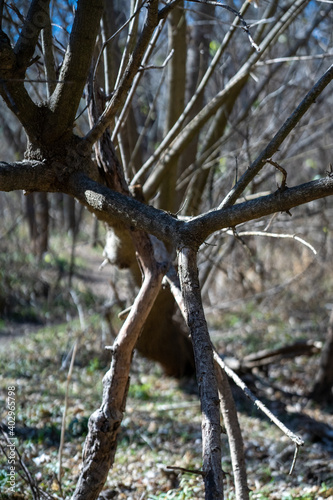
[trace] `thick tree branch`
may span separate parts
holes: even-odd
[[[25,72],[25,67],[22,72],[18,66],[17,57],[12,47],[9,39],[5,33],[1,31],[0,34],[0,94],[6,103],[8,107],[17,117],[25,129],[27,134],[31,140],[35,139],[36,135],[35,131],[38,120],[38,108],[32,100],[25,89],[23,80]]]
[[[164,241],[171,243],[176,247],[184,245],[197,248],[212,233],[227,227],[232,227],[245,222],[278,212],[282,212],[317,199],[333,194],[333,177],[329,176],[325,178],[294,187],[281,192],[280,190],[270,195],[262,197],[219,210],[214,210],[185,222],[180,220],[164,211],[141,203],[136,200],[112,191],[83,175],[77,174],[71,178],[67,192],[78,198],[80,202],[95,212],[100,219],[109,222],[115,219],[119,220],[134,228],[140,228]]]
[[[48,168],[46,164],[42,162],[32,161],[21,161],[23,162],[10,163],[0,162],[0,191],[8,192],[16,190],[34,191],[55,192],[54,175],[54,171]]]
[[[194,238],[197,233],[198,238],[202,238],[201,243],[212,233],[226,227],[230,227],[277,212],[285,212],[295,207],[323,197],[328,196],[333,194],[333,177],[328,175],[327,177],[290,188],[283,191],[277,190],[275,193],[252,200],[221,209],[216,209],[205,214],[198,216],[187,223],[187,230],[191,233]]]
[[[53,118],[50,117],[50,134],[55,138],[72,128],[84,87],[86,83],[102,15],[104,2],[101,0],[79,0],[69,41],[59,77],[59,81],[50,99],[49,104]]]
[[[16,55],[17,66],[21,77],[24,77],[27,68],[31,59],[32,59],[41,29],[45,27],[49,19],[49,6],[50,0],[32,0],[25,22],[22,27],[20,35],[15,45],[14,52]]]
[[[111,190],[103,186],[83,175],[77,174],[70,179],[68,187],[67,193],[74,196],[89,209],[94,212],[99,219],[109,223],[111,225],[116,221],[120,221],[124,223],[132,229],[142,229],[164,241],[175,242],[180,235],[183,223],[166,212],[144,204],[132,198]]]
[[[39,120],[41,116],[38,107],[31,99],[24,86],[23,81],[11,80],[1,78],[1,71],[0,74],[0,94],[8,107],[16,116],[24,128],[24,129],[31,142],[37,142],[39,135],[38,130]]]
[[[223,475],[221,467],[221,432],[218,389],[214,366],[213,352],[202,305],[196,260],[196,251],[188,248],[182,248],[179,253],[179,269],[180,279],[187,323],[191,334],[195,359],[197,380],[201,404],[202,418],[202,439],[203,467],[205,487],[205,499],[223,500]]]
[[[204,242],[207,237],[214,232],[274,213],[288,211],[295,207],[333,194],[333,175],[328,175],[324,178],[283,190],[278,190],[272,194],[221,209],[216,209],[196,217],[187,221],[183,221],[168,213],[145,204],[108,188],[91,179],[82,173],[75,173],[67,176],[63,172],[64,168],[57,165],[55,169],[43,162],[29,162],[25,161],[12,164],[0,162],[0,191],[11,191],[15,190],[61,192],[72,195],[93,212],[99,219],[112,224],[115,220],[120,221],[135,229],[142,229],[162,240],[170,243],[177,247],[184,246],[197,247]]]

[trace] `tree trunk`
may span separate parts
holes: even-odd
[[[49,210],[48,197],[47,193],[37,192],[35,195],[35,204],[36,226],[37,233],[35,241],[35,252],[39,259],[45,253],[48,249],[49,227]]]
[[[207,69],[210,58],[209,53],[209,47],[211,39],[211,26],[209,23],[201,22],[214,17],[215,7],[205,4],[194,5],[193,6],[197,13],[193,14],[195,21],[189,30],[189,35],[187,58],[186,105],[190,101],[197,89],[198,85],[202,79]],[[181,157],[180,163],[183,171],[194,163],[198,152],[199,140],[199,134],[197,134]],[[199,94],[188,116],[187,122],[193,119],[200,111],[204,104],[205,89],[203,89]],[[185,194],[187,183],[181,191],[182,198]]]
[[[35,248],[35,243],[37,235],[36,220],[35,214],[34,193],[28,193],[25,197],[24,199],[25,203],[25,214],[27,221],[29,229],[29,235],[30,239],[33,244],[33,248]]]
[[[174,51],[173,56],[168,66],[168,106],[165,127],[165,136],[175,123],[184,109],[185,97],[186,75],[186,20],[183,8],[185,2],[180,2],[179,7],[173,10],[169,17],[168,31],[169,45],[169,49]],[[169,171],[164,183],[160,187],[158,202],[158,207],[171,212],[176,212],[178,207],[176,192],[176,186],[178,175],[178,159],[175,159],[170,166]]]
[[[64,199],[64,203],[65,223],[66,231],[71,235],[75,234],[76,228],[76,221],[75,204],[75,200],[74,198],[69,196],[65,196]]]
[[[223,500],[223,475],[221,465],[222,458],[221,449],[221,433],[218,389],[214,366],[213,351],[202,304],[196,259],[196,249],[182,248],[179,252],[179,271],[182,295],[184,302],[186,318],[193,342],[198,387],[201,404],[202,420],[202,443],[203,465],[203,477],[205,485],[205,500]]]
[[[149,315],[141,335],[136,346],[140,354],[161,364],[166,374],[178,378],[185,376],[192,376],[195,371],[192,343],[186,331],[186,327],[181,320],[174,317],[175,309],[175,303],[173,297],[168,288],[161,290]]]
[[[310,394],[311,398],[319,402],[326,402],[328,403],[333,401],[333,309],[332,311],[328,326],[327,336],[320,359],[319,367],[313,388]]]

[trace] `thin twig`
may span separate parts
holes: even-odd
[[[226,365],[214,348],[214,358],[219,365],[220,365],[230,378],[234,381],[237,386],[241,388],[244,393],[255,405],[259,409],[273,422],[276,426],[298,446],[302,446],[304,442],[301,437],[300,437],[295,434],[289,429],[267,408],[251,391],[236,373],[230,368]]]
[[[198,475],[205,476],[205,472],[201,470],[193,469],[194,470],[181,467],[173,466],[167,466],[166,469],[171,470],[179,471],[192,474]]]
[[[61,434],[58,455],[59,468],[58,471],[58,479],[59,485],[61,488],[62,470],[62,456],[65,439],[66,421],[67,416],[68,404],[69,386],[72,375],[74,363],[78,347],[79,341],[80,340],[76,339],[73,349],[70,365],[67,376],[65,394],[64,409],[62,419]]]
[[[32,496],[34,500],[40,500],[41,494],[45,498],[49,499],[49,500],[54,498],[46,492],[40,489],[36,481],[31,474],[20,453],[16,445],[15,446],[15,452],[17,456],[20,465],[25,475],[19,473],[20,477],[27,483],[28,483],[31,490]],[[9,439],[4,429],[0,423],[0,430],[2,434],[7,445],[12,446],[13,444]],[[0,447],[4,453],[7,458],[8,458],[6,449],[0,444]]]
[[[143,75],[143,72],[138,71],[135,77],[134,77],[132,85],[120,114],[113,131],[111,139],[114,141],[118,133],[121,126],[124,122],[129,110],[129,108],[139,83]],[[141,66],[144,67],[147,63],[156,44],[159,36],[166,21],[167,20],[161,20],[148,46],[141,62]]]
[[[79,343],[79,337],[75,341],[73,348],[71,360],[67,376],[65,392],[64,410],[62,419],[61,434],[58,455],[59,468],[58,473],[58,479],[59,485],[61,488],[62,470],[62,456],[65,439],[66,421],[68,406],[69,386],[72,376],[74,364],[75,359]],[[83,310],[78,297],[74,290],[71,290],[70,293],[73,300],[76,306],[78,311],[81,329],[81,335],[85,330],[86,326],[85,321]]]
[[[147,115],[143,126],[140,132],[140,134],[135,145],[133,149],[128,163],[128,168],[130,172],[131,168],[133,171],[133,163],[135,159],[143,140],[147,137],[147,131],[150,123],[152,119],[152,115],[156,108],[156,104],[160,98],[160,93],[165,77],[165,67],[164,69],[159,84],[156,90],[154,98]]]
[[[146,2],[146,0],[144,0],[140,6],[125,22],[117,31],[104,42],[99,53],[95,64],[93,76],[93,81],[95,84],[97,72],[100,60],[105,49],[109,42],[110,42],[121,33],[138,13]]]
[[[45,27],[42,29],[41,34],[42,48],[44,59],[44,68],[46,79],[46,84],[47,96],[49,99],[56,87],[56,76],[55,63],[52,44],[53,43],[52,36],[52,30],[49,9],[47,9],[47,12],[44,11],[47,16],[47,21]]]
[[[79,316],[80,325],[82,332],[85,331],[86,327],[86,324],[83,309],[78,296],[74,290],[71,290],[70,292],[71,298],[72,296],[73,301],[77,308]]]
[[[235,9],[234,9],[228,5],[222,4],[219,2],[208,0],[189,0],[192,2],[196,3],[212,5],[214,6],[223,8],[234,14],[234,15],[238,17],[243,25],[243,29],[246,33],[248,37],[252,47],[258,52],[260,52],[260,48],[254,41],[252,37],[250,32],[249,27],[242,15]]]
[[[289,470],[289,475],[293,475],[292,474],[294,470],[300,446],[297,443],[295,446],[295,450],[292,464],[291,465],[290,472]]]
[[[174,53],[174,49],[172,49],[165,59],[162,65],[156,65],[142,66],[138,71],[140,72],[153,69],[164,69],[172,57]]]
[[[272,160],[272,158],[268,159],[267,158],[267,163],[269,163],[281,172],[282,176],[281,187],[280,185],[279,189],[283,190],[287,188],[286,182],[287,178],[287,171],[280,165],[275,161]]]
[[[146,21],[139,39],[133,53],[133,57],[130,58],[119,85],[114,92],[109,103],[92,128],[84,138],[85,142],[90,145],[94,144],[101,136],[114,118],[118,110],[122,105],[126,95],[133,86],[133,81],[135,77],[141,75],[137,71],[140,65],[143,64],[143,59],[149,49],[153,34],[158,24],[158,3],[154,2],[148,2]],[[121,110],[124,111],[124,105]]]
[[[287,62],[296,61],[306,61],[310,60],[311,61],[317,59],[324,59],[328,57],[333,57],[333,52],[326,52],[328,53],[321,54],[317,54],[309,56],[289,56],[271,59],[263,60],[265,61],[258,61],[255,66],[262,66],[276,64]]]
[[[299,242],[310,249],[314,254],[314,255],[318,254],[316,250],[312,245],[302,238],[299,237],[294,234],[288,234],[270,233],[263,231],[243,231],[236,234],[239,236],[264,236],[274,238],[289,239],[293,239]],[[229,235],[234,235],[234,232],[232,230],[228,230],[225,232]]]
[[[166,135],[160,144],[132,179],[131,184],[132,186],[142,179],[145,173],[149,171],[154,164],[156,160],[159,160],[164,152],[170,145],[181,129],[186,120],[190,115],[191,111],[195,108],[197,102],[212,76],[223,54],[227,48],[239,23],[239,19],[237,16],[225,36],[223,41],[215,54],[207,69],[190,100],[176,122]],[[249,4],[245,1],[241,10],[241,14],[245,13]]]
[[[141,4],[138,9],[139,0],[135,0],[135,2],[131,2],[131,20],[128,31],[127,38],[121,59],[114,87],[117,88],[120,82],[124,72],[125,67],[128,62],[130,53],[133,51],[135,44],[135,38],[137,37],[139,17],[138,15],[144,4],[145,0]]]
[[[280,284],[276,285],[261,292],[255,293],[245,297],[231,300],[223,302],[216,303],[206,308],[207,312],[215,312],[218,310],[224,310],[237,305],[241,303],[244,304],[244,301],[251,301],[269,297],[279,293],[291,284],[301,278],[308,269],[312,266],[315,261],[315,258],[313,258],[310,263],[306,266],[304,270],[300,272],[296,275],[288,279],[284,282]]]

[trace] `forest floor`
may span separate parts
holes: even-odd
[[[71,498],[80,468],[83,444],[89,416],[101,403],[102,379],[110,361],[109,354],[104,348],[112,339],[103,316],[104,304],[110,300],[110,281],[115,278],[109,267],[97,270],[102,261],[101,252],[82,247],[77,250],[77,266],[72,285],[77,301],[76,306],[67,292],[66,298],[58,292],[58,284],[63,280],[63,289],[68,288],[65,282],[66,273],[57,260],[56,265],[44,265],[41,283],[57,283],[57,287],[48,288],[42,307],[36,292],[34,307],[44,314],[20,316],[16,306],[14,317],[0,322],[0,423],[8,425],[8,388],[15,387],[15,434],[17,448],[34,481],[52,499]],[[305,443],[300,450],[293,474],[289,475],[295,449],[293,443],[245,398],[238,388],[233,388],[243,434],[251,499],[299,499],[308,500],[333,499],[333,408],[317,404],[305,398],[318,368],[319,355],[312,356],[280,357],[266,367],[244,371],[241,375],[255,393],[291,430],[304,439]],[[115,464],[109,475],[103,498],[136,500],[173,499],[203,499],[204,495],[201,475],[185,473],[182,469],[201,470],[201,419],[196,385],[193,380],[178,381],[164,376],[159,366],[134,354],[131,383],[125,416],[121,430]],[[208,320],[213,341],[221,353],[240,359],[260,348],[274,348],[300,341],[324,339],[324,321],[318,320],[315,303],[300,315],[295,314],[288,324],[278,308],[248,301],[229,308],[220,315],[208,311]],[[9,491],[9,459],[0,451],[0,500],[33,498],[21,464],[16,463],[15,494]],[[226,500],[235,498],[227,439],[223,433],[222,440]],[[69,390],[65,442],[61,459],[63,475],[60,485],[57,477],[59,464],[58,455],[66,386]],[[67,378],[73,345],[77,340],[78,346],[73,372],[69,384]],[[115,310],[113,327],[116,332],[120,325]],[[78,318],[78,306],[83,313],[83,325]],[[0,442],[6,451],[6,444],[3,437]]]

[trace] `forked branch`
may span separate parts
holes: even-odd
[[[38,39],[41,29],[45,27],[49,19],[49,6],[50,0],[33,0],[30,5],[28,12],[17,41],[15,45],[14,51],[16,55],[17,65],[21,73],[23,77],[27,68],[34,54]]]
[[[228,194],[218,208],[222,208],[234,204],[239,197],[244,191],[249,184],[264,166],[267,161],[275,154],[285,139],[296,126],[304,115],[315,102],[318,97],[332,80],[333,78],[333,65],[331,65],[325,73],[321,77],[307,94],[295,110],[284,123],[274,137],[242,176],[234,187]]]
[[[247,484],[247,479],[243,441],[234,400],[231,391],[229,384],[228,379],[219,364],[215,362],[215,370],[220,398],[220,408],[229,443],[232,466],[234,474],[235,490],[237,500],[247,500],[249,497],[249,490]],[[183,317],[186,320],[185,302],[180,289],[180,283],[175,268],[171,265],[165,278],[165,280],[168,284]]]

